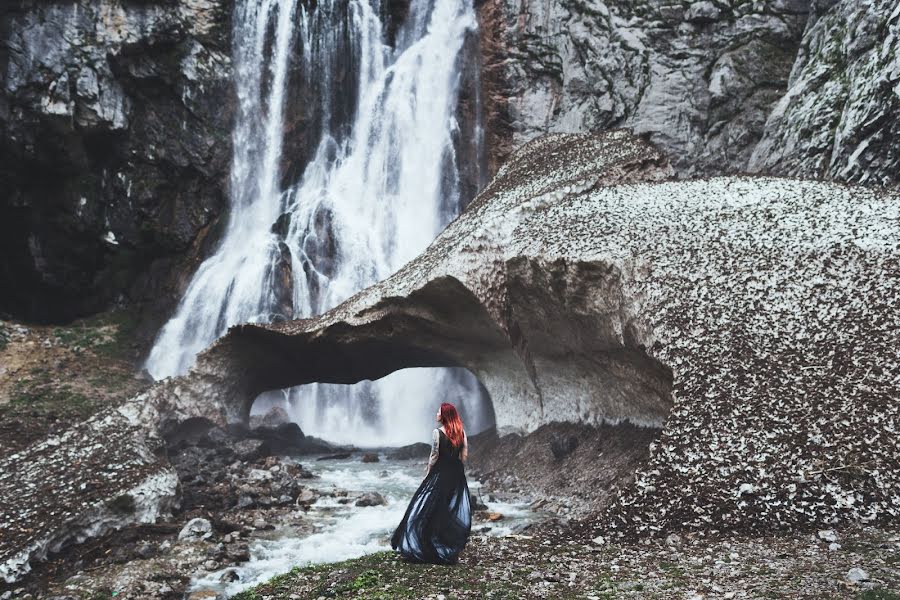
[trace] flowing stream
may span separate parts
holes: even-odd
[[[382,455],[382,463],[363,463],[358,460],[304,462],[319,478],[309,480],[309,485],[323,494],[302,518],[313,524],[313,532],[305,536],[298,536],[289,530],[274,530],[265,538],[257,539],[251,546],[251,560],[236,567],[208,573],[195,579],[190,586],[192,591],[208,590],[232,595],[246,588],[263,582],[296,566],[335,562],[389,549],[389,537],[402,518],[408,502],[423,477],[423,461],[384,461]],[[501,536],[512,534],[524,525],[543,519],[544,515],[530,510],[527,504],[493,501],[491,496],[479,494],[480,483],[469,479],[470,492],[479,496],[491,512],[503,514],[503,520],[495,522],[473,522],[473,533]],[[342,503],[341,492],[348,492],[351,499],[360,492],[379,492],[388,502],[383,506],[356,507],[353,502]],[[223,575],[230,570],[235,571],[239,579],[235,581],[223,581]]]
[[[388,0],[320,0],[310,4],[295,0],[239,0],[235,5],[233,45],[238,111],[234,132],[228,223],[218,249],[199,267],[174,315],[160,332],[145,366],[156,379],[186,373],[198,353],[235,324],[312,316],[328,310],[361,289],[383,279],[421,252],[462,208],[460,169],[453,139],[460,134],[457,116],[464,43],[477,27],[471,0],[412,0],[400,24]],[[446,398],[458,403],[471,433],[492,424],[487,403],[474,376],[462,369],[409,369],[379,381],[347,386],[316,384],[265,394],[253,409],[258,412],[279,403],[307,433],[335,441],[369,445],[395,445],[418,440],[426,432],[437,404]],[[284,184],[284,167],[293,157],[286,154],[286,113],[299,93],[304,100],[305,140],[312,153],[296,183]]]

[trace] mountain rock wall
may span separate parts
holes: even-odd
[[[108,0],[58,0],[50,2],[18,0],[0,8],[0,181],[3,187],[0,220],[0,309],[34,320],[65,320],[123,302],[157,302],[161,296],[177,300],[180,276],[188,275],[226,201],[233,106],[230,37],[230,3],[218,0],[161,0],[148,2]]]
[[[815,177],[880,185],[896,185],[900,179],[900,70],[900,4],[886,0],[844,0],[837,2],[819,2],[812,15],[791,73],[788,91],[776,104],[768,118],[762,138],[755,148],[747,168],[752,171]]]
[[[898,59],[900,16],[896,3],[886,0],[649,1],[593,0],[489,0],[480,5],[488,120],[493,164],[498,165],[518,145],[543,133],[595,131],[624,126],[645,135],[670,156],[679,177],[752,172],[878,184],[898,183],[897,115],[900,110],[900,63]]]

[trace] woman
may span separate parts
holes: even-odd
[[[469,492],[463,466],[468,454],[467,439],[458,412],[452,403],[442,403],[435,418],[442,425],[433,431],[432,450],[426,470],[426,476],[415,493],[400,524],[394,533],[391,541],[392,545],[408,561],[444,564],[454,564],[467,541],[471,526],[471,513]]]

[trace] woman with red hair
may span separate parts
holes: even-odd
[[[471,526],[471,513],[470,498],[463,465],[468,456],[467,439],[459,414],[453,404],[442,403],[435,418],[442,425],[433,431],[432,450],[426,470],[426,476],[411,500],[403,519],[392,536],[392,547],[409,561],[443,564],[454,564],[467,541]]]

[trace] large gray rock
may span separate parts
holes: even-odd
[[[900,182],[900,106],[900,7],[894,0],[843,0],[838,2],[821,3],[804,35],[801,49],[791,74],[789,90],[774,108],[766,124],[764,136],[755,149],[749,167],[753,171],[818,177],[874,184],[895,184]]]
[[[807,0],[744,2],[662,2],[655,0],[590,0],[527,2],[511,0],[489,0],[479,6],[487,103],[488,139],[492,152],[504,154],[519,144],[544,133],[596,131],[624,125],[647,135],[670,156],[679,175],[718,174],[744,170],[773,105],[784,93],[807,18]]]
[[[106,307],[122,295],[167,306],[185,270],[193,267],[189,259],[203,253],[212,222],[225,205],[233,109],[230,49],[230,3],[222,0],[155,0],[140,2],[54,0],[50,2],[27,0],[0,8],[0,181],[4,187],[0,208],[0,308],[33,319],[66,319]]]
[[[900,32],[900,13],[892,0],[797,0],[660,2],[656,0],[591,0],[528,2],[489,0],[479,5],[486,100],[487,138],[495,165],[521,143],[548,132],[584,132],[624,126],[646,135],[669,155],[680,176],[752,172],[885,184],[900,182],[900,150],[897,114],[900,110],[900,56],[897,49]]]

